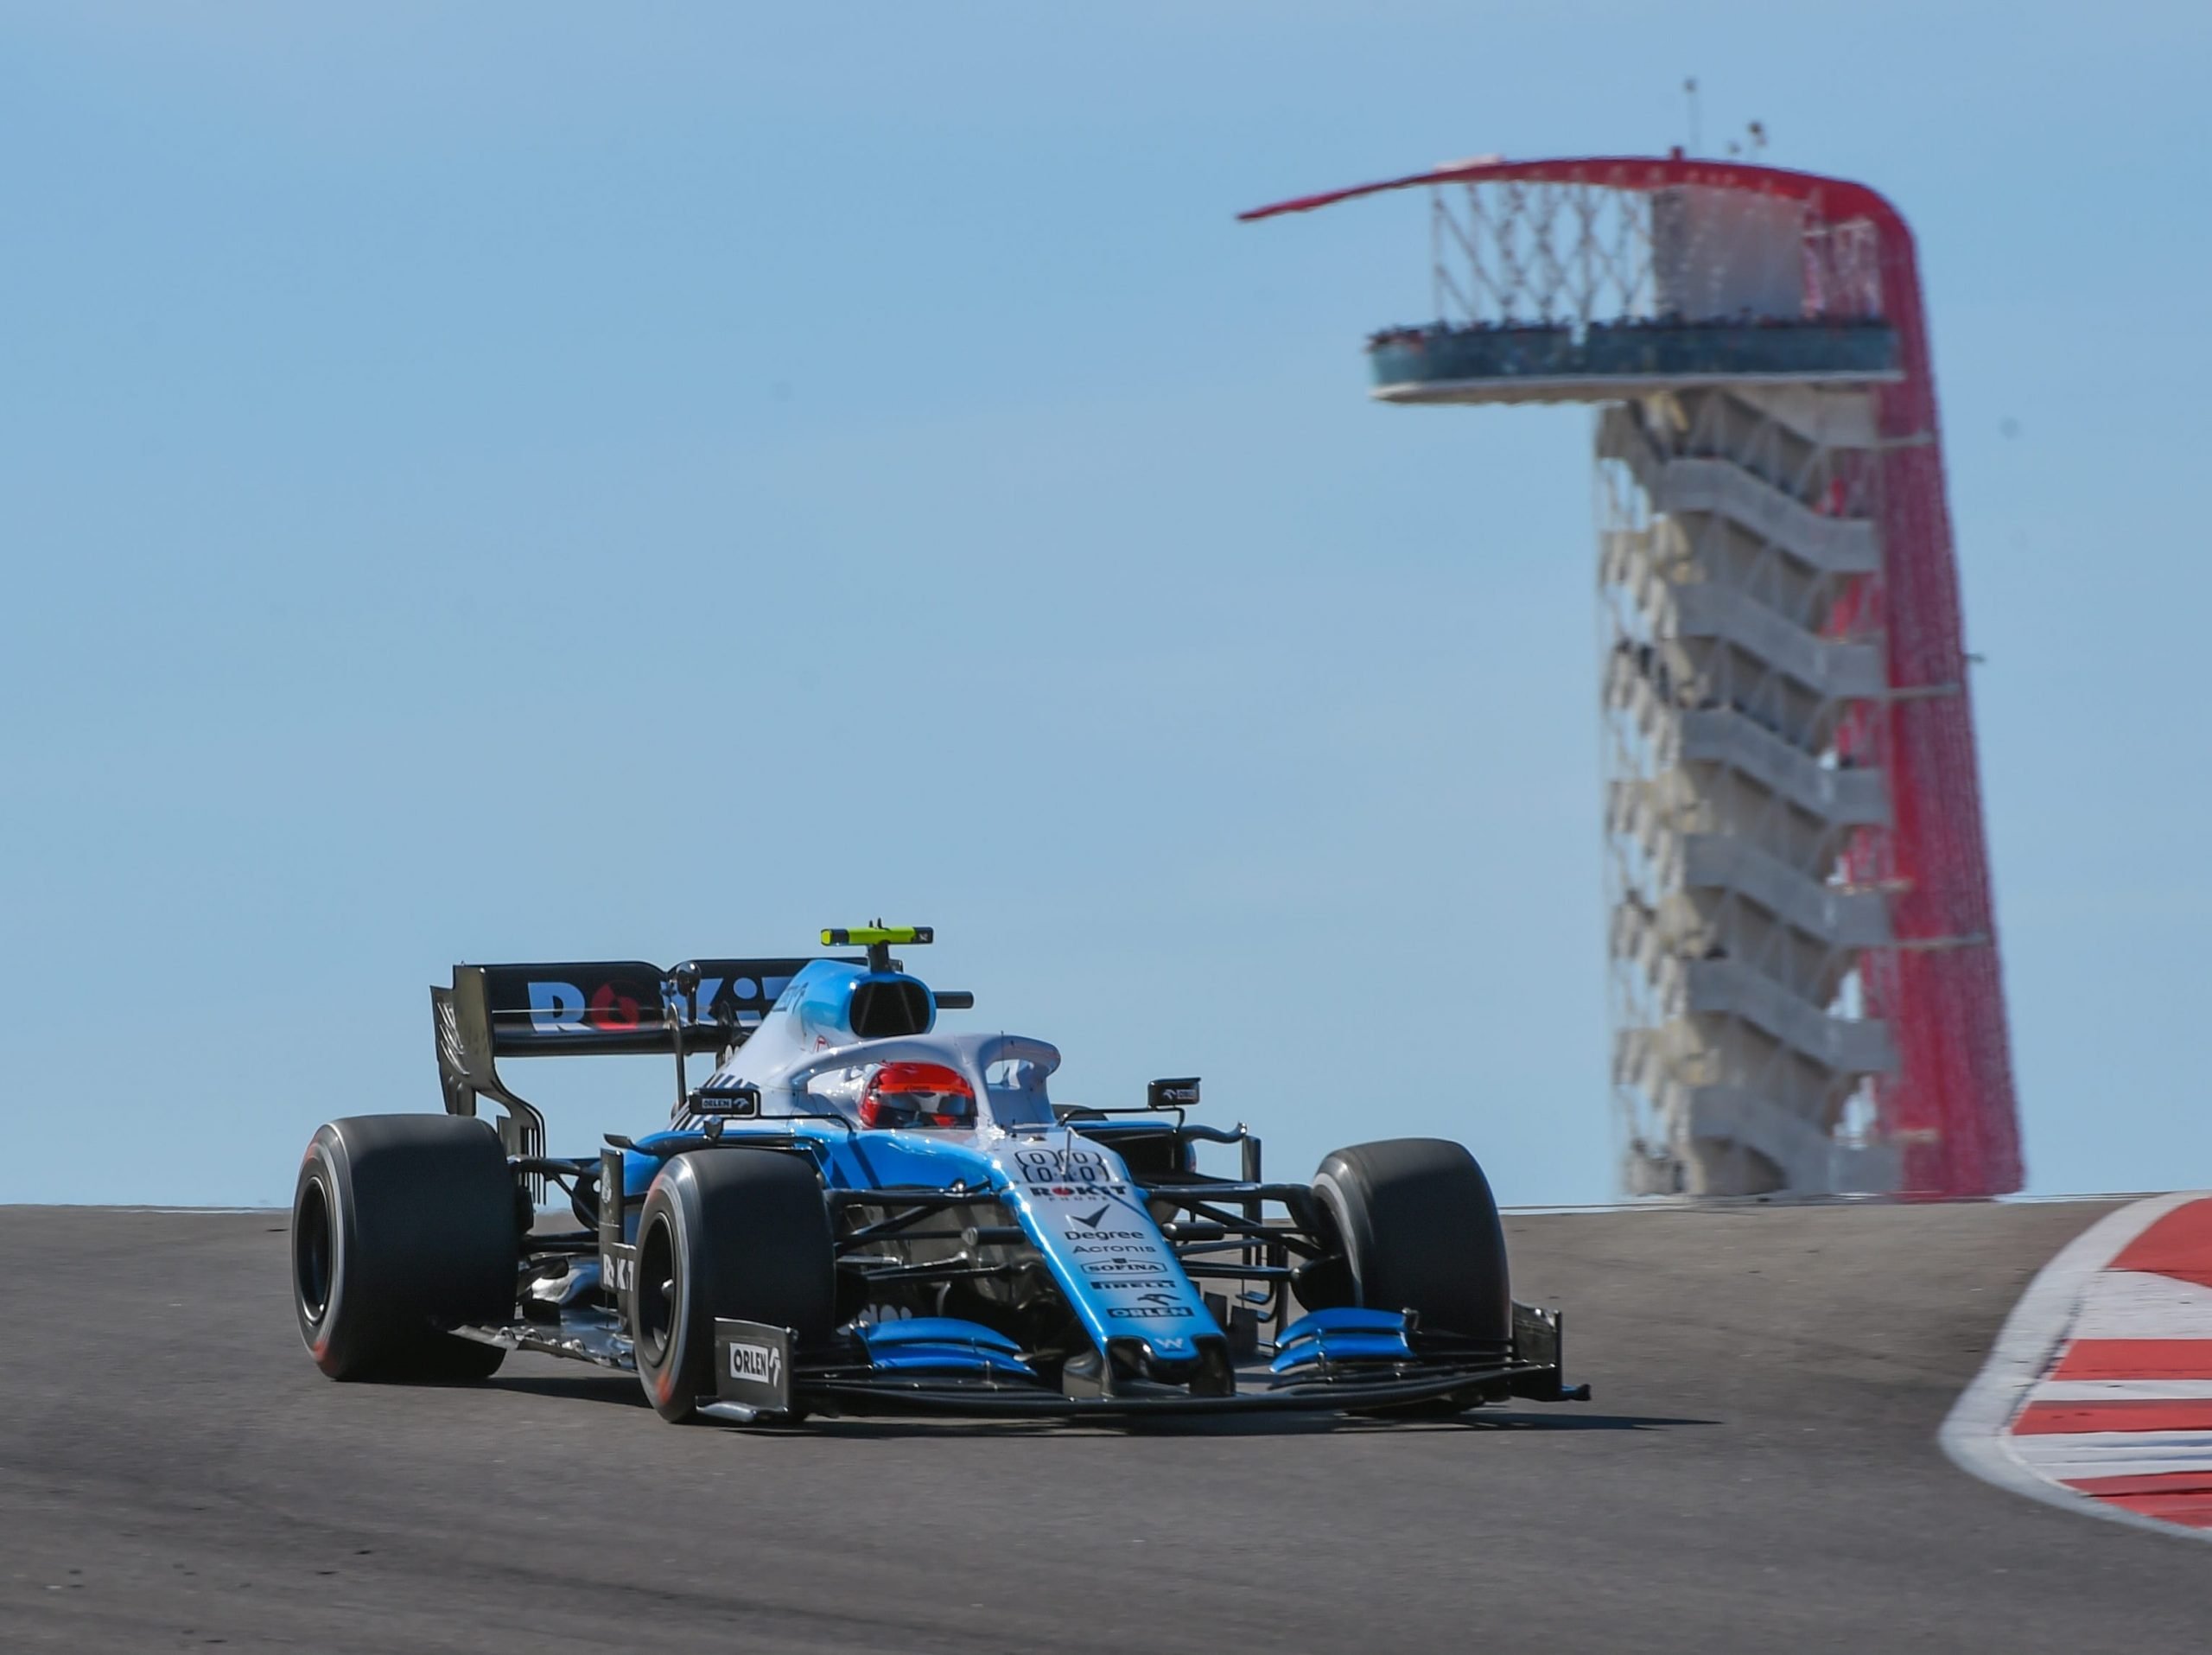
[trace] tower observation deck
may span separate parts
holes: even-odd
[[[1623,1182],[1630,1194],[1896,1193],[1981,1196],[2019,1188],[2021,1162],[1929,343],[1911,235],[1894,207],[1866,187],[1800,172],[1674,157],[1485,161],[1257,208],[1246,220],[1304,211],[1382,191],[1428,187],[1434,321],[1370,336],[1376,398],[1406,404],[1581,402],[1595,404],[1613,1090],[1624,1132]]]

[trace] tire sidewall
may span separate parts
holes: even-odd
[[[711,1324],[701,1329],[700,1262],[693,1241],[701,1232],[698,1193],[688,1165],[680,1157],[664,1167],[649,1189],[639,1221],[632,1321],[637,1370],[649,1402],[664,1418],[677,1423],[692,1416],[697,1397],[710,1381]],[[668,1232],[670,1279],[673,1282],[665,1338],[658,1359],[649,1359],[641,1314],[634,1304],[658,1286],[647,1283],[644,1263],[654,1233],[660,1229]]]
[[[1354,1200],[1349,1195],[1326,1161],[1313,1179],[1313,1189],[1332,1219],[1343,1247],[1351,1285],[1351,1305],[1368,1306],[1367,1281],[1374,1255],[1375,1243],[1364,1200]]]
[[[294,1303],[297,1325],[309,1355],[324,1373],[339,1378],[349,1371],[350,1327],[345,1317],[349,1261],[355,1251],[354,1219],[343,1139],[327,1125],[319,1129],[305,1154],[296,1187],[291,1230]],[[321,1190],[329,1252],[327,1285],[321,1316],[310,1316],[299,1282],[302,1212],[312,1190]]]

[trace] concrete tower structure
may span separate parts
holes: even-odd
[[[1930,366],[1911,237],[1893,207],[1863,186],[1802,174],[1676,157],[1510,162],[1491,159],[1256,210],[1255,219],[1413,185],[1429,187],[1434,322],[1377,333],[1369,346],[1378,399],[1407,404],[1582,401],[1595,404],[1614,1087],[1624,1131],[1623,1185],[1632,1194],[1998,1194],[2019,1187],[2021,1168]]]

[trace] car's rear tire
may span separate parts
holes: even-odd
[[[505,1352],[447,1332],[461,1323],[503,1323],[513,1318],[520,1234],[515,1181],[499,1137],[488,1123],[440,1114],[346,1117],[320,1127],[307,1149],[296,1190],[291,1232],[293,1299],[301,1334],[316,1365],[333,1379],[461,1380],[484,1378],[498,1368]]]
[[[810,1162],[791,1154],[731,1147],[677,1155],[661,1168],[645,1198],[637,1232],[637,1265],[630,1310],[637,1370],[648,1398],[664,1419],[677,1423],[691,1416],[698,1398],[713,1393],[714,1323],[717,1318],[740,1319],[789,1328],[800,1344],[826,1338],[836,1323],[834,1243],[821,1183]]]
[[[1446,1140],[1402,1138],[1339,1149],[1324,1160],[1313,1180],[1314,1193],[1341,1243],[1342,1270],[1315,1273],[1313,1297],[1301,1283],[1300,1297],[1313,1308],[1316,1300],[1416,1313],[1424,1329],[1446,1333],[1492,1347],[1502,1359],[1511,1348],[1512,1314],[1506,1249],[1494,1196],[1478,1164],[1464,1147]]]

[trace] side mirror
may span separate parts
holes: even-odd
[[[1148,1084],[1147,1094],[1147,1108],[1157,1111],[1195,1107],[1200,1101],[1200,1080],[1198,1077],[1154,1079]]]

